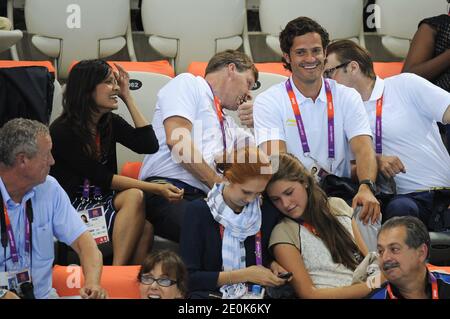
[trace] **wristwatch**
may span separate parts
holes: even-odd
[[[0,289],[0,300],[2,298],[7,294],[8,290],[4,289]]]
[[[366,186],[367,184],[369,188],[374,195],[376,194],[377,190],[375,183],[371,180],[369,179],[365,179],[361,181],[360,180],[360,185],[365,184]]]

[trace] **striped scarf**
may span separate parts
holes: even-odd
[[[224,227],[224,233],[222,243],[222,250],[223,270],[227,271],[246,268],[246,255],[244,242],[247,237],[255,235],[260,229],[261,225],[261,216],[260,201],[259,197],[252,202],[245,206],[240,214],[235,214],[232,209],[227,206],[223,198],[223,190],[225,185],[216,183],[208,194],[206,201],[209,208],[214,219]],[[225,290],[236,290],[238,285],[232,285]]]

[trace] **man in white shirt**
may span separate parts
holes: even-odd
[[[360,218],[364,223],[375,222],[381,217],[379,204],[373,193],[377,169],[376,159],[371,144],[371,131],[361,98],[355,90],[344,87],[331,80],[324,81],[322,77],[325,57],[325,49],[329,42],[328,33],[317,22],[305,17],[300,17],[289,22],[280,34],[280,43],[286,68],[293,72],[288,82],[275,85],[257,97],[254,104],[254,121],[257,144],[269,154],[279,152],[288,152],[294,154],[309,170],[318,171],[322,170],[342,177],[350,177],[350,161],[353,154],[358,164],[357,176],[360,182],[359,189],[353,199],[352,207],[361,206]]]
[[[225,150],[230,151],[236,144],[242,146],[246,143],[254,143],[253,136],[237,126],[233,119],[223,113],[222,109],[235,111],[249,98],[249,92],[254,86],[258,78],[258,71],[249,57],[240,51],[228,50],[213,56],[207,66],[204,78],[187,73],[178,75],[160,90],[152,124],[159,142],[159,152],[145,157],[139,178],[148,181],[168,182],[184,190],[184,199],[178,202],[170,202],[159,196],[150,194],[146,196],[147,218],[154,224],[156,234],[174,241],[178,241],[185,207],[188,201],[204,197],[216,182],[220,182],[223,178],[214,170],[214,158]]]
[[[367,50],[348,40],[342,40],[330,44],[327,49],[327,60],[324,75],[333,79],[342,84],[356,89],[362,97],[374,137],[374,141],[380,173],[387,179],[394,178],[397,196],[383,206],[383,221],[395,216],[410,215],[420,218],[427,225],[431,212],[436,189],[450,188],[450,158],[441,139],[436,122],[450,123],[450,94],[426,80],[412,73],[405,73],[390,77],[383,80],[375,75],[371,58]]]

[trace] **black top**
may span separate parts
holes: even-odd
[[[438,293],[439,299],[450,299],[450,274],[437,270],[432,270],[431,272],[437,280]],[[365,298],[372,299],[391,299],[387,290],[387,286],[388,282],[385,282],[381,287],[375,290]],[[426,284],[427,295],[431,298],[432,291],[430,279],[427,270],[427,286]],[[391,284],[392,292],[398,299],[404,299],[400,293],[397,287]]]
[[[214,220],[205,199],[199,199],[189,203],[186,209],[181,230],[180,245],[180,253],[189,273],[189,289],[191,296],[197,291],[199,296],[208,296],[199,292],[218,291],[217,282],[220,270],[222,272],[222,242],[219,223]],[[269,256],[268,247],[271,231],[278,221],[280,216],[278,212],[269,201],[264,201],[262,208],[262,223],[261,227],[262,243],[262,253],[263,265],[267,267],[273,259]],[[244,242],[246,253],[246,267],[256,265],[255,246],[255,236],[250,236]]]
[[[108,194],[111,190],[112,175],[117,174],[116,143],[118,142],[137,153],[144,154],[154,153],[158,151],[159,145],[152,126],[148,125],[140,128],[134,128],[118,115],[112,113],[111,145],[107,148],[109,152],[103,157],[104,161],[101,163],[88,157],[83,151],[83,146],[73,129],[58,119],[50,126],[50,131],[53,144],[52,153],[56,163],[51,167],[50,174],[55,177],[67,193],[72,201],[79,195],[85,178],[89,179],[92,185],[96,185],[102,189],[102,194]]]
[[[443,14],[438,16],[433,17],[422,20],[419,24],[419,26],[423,23],[430,25],[436,32],[434,52],[434,57],[439,55],[448,49],[450,49],[450,16],[446,14]],[[440,87],[450,93],[450,68],[448,68],[431,82],[436,85]]]

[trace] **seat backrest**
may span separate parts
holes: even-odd
[[[161,88],[171,80],[171,77],[163,74],[138,71],[128,71],[130,78],[130,89],[136,103],[146,119],[151,123],[153,118],[154,109],[156,105],[157,98],[157,94]],[[117,164],[119,169],[126,162],[143,161],[145,154],[138,154],[119,144],[117,144]],[[129,123],[134,127],[134,123],[126,106],[122,101],[120,101],[118,110],[115,112],[125,119]],[[125,68],[126,68],[126,64],[120,63]]]
[[[150,36],[149,41],[150,45],[161,54],[175,59],[175,69],[177,74],[185,72],[190,61],[207,61],[217,52],[227,49],[238,49],[243,42],[243,35],[246,24],[246,15],[245,0],[192,0],[188,1],[170,0],[143,0],[141,9],[143,25],[145,34]]]
[[[450,232],[430,232],[430,237],[431,241],[430,246],[430,255],[429,262],[434,265],[443,266],[450,266]]]
[[[262,32],[268,34],[266,38],[266,43],[273,51],[281,56],[282,54],[279,44],[278,36],[281,31],[286,25],[290,21],[300,16],[305,16],[313,19],[323,26],[329,33],[330,39],[334,40],[341,39],[351,39],[365,47],[363,29],[363,0],[318,0],[314,1],[306,0],[260,0],[259,15]]]
[[[25,19],[28,32],[34,35],[32,39],[33,44],[41,51],[48,56],[58,58],[58,77],[66,78],[69,65],[74,60],[89,59],[109,56],[121,50],[126,42],[125,37],[127,30],[130,6],[129,1],[119,0],[39,0],[33,0],[25,2]]]
[[[409,47],[410,42],[417,30],[419,22],[425,18],[447,13],[447,2],[444,0],[429,0],[425,1],[421,0],[376,0],[376,6],[380,11],[378,16],[380,17],[380,28],[376,31],[382,35],[382,44],[391,53],[398,57],[406,57]]]
[[[19,41],[22,39],[23,35],[21,30],[14,30],[8,31],[4,30],[0,30],[0,52],[2,52],[8,49],[14,45]]]

